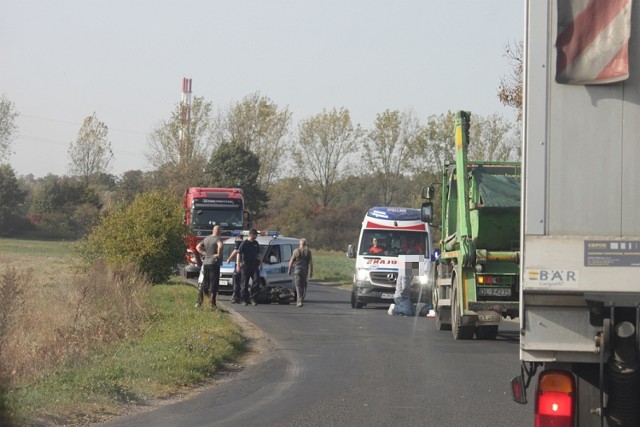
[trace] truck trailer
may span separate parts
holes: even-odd
[[[535,384],[533,424],[537,426],[640,426],[640,363],[638,346],[640,341],[640,108],[640,3],[631,0],[591,1],[563,0],[529,0],[526,4],[526,23],[524,51],[523,190],[521,243],[520,350],[521,373],[511,381],[516,402],[527,403],[527,386]]]
[[[471,339],[475,336],[479,339],[495,340],[502,319],[506,317],[514,318],[518,317],[519,280],[520,162],[505,162],[469,161],[467,157],[471,114],[465,111],[455,113],[454,126],[456,160],[444,162],[441,187],[442,191],[442,211],[440,255],[435,268],[436,275],[432,299],[435,315],[435,325],[440,330],[451,330],[454,339]],[[422,197],[429,200],[422,205],[423,221],[431,221],[432,201],[436,189],[432,186],[423,191]]]

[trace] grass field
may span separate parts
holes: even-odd
[[[150,286],[140,279],[127,277],[128,281],[114,285],[106,272],[95,270],[92,277],[84,275],[77,267],[72,243],[13,239],[0,239],[0,296],[15,295],[14,299],[0,297],[0,315],[9,320],[0,327],[0,412],[5,410],[16,426],[75,424],[99,420],[102,416],[121,413],[126,405],[143,405],[149,400],[171,396],[205,380],[226,363],[236,360],[245,350],[246,341],[228,313],[193,309],[197,290],[177,278],[163,285]],[[354,262],[343,253],[315,251],[314,256],[314,279],[343,284],[350,283]]]
[[[331,282],[336,282],[342,284],[351,283],[355,265],[355,260],[347,257],[345,253],[332,251],[316,251],[313,252],[314,268],[315,266],[314,277],[315,279],[324,280]]]

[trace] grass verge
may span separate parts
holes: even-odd
[[[196,289],[176,283],[154,286],[151,293],[154,309],[150,320],[143,335],[138,339],[104,349],[92,356],[91,360],[78,365],[71,361],[41,377],[13,388],[8,393],[8,402],[17,425],[42,425],[95,422],[109,416],[123,413],[128,405],[144,405],[152,399],[169,397],[205,380],[222,367],[225,362],[233,361],[245,351],[245,341],[238,326],[234,324],[227,313],[193,309]]]
[[[315,250],[317,251],[313,251],[314,271],[314,279],[319,280],[324,280],[332,282],[336,282],[342,285],[352,283],[353,274],[355,266],[355,259],[348,258],[344,252]]]

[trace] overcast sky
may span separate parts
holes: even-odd
[[[181,98],[182,77],[193,78],[193,96],[201,96],[223,109],[256,91],[293,113],[293,130],[300,120],[332,108],[348,108],[354,121],[369,129],[378,112],[413,109],[423,124],[428,116],[463,109],[482,115],[497,113],[511,120],[514,112],[500,104],[496,95],[500,79],[510,72],[509,60],[503,55],[505,46],[523,40],[524,0],[227,0],[101,0],[0,0],[0,92],[16,105],[20,130],[9,161],[18,175],[67,174],[69,161],[68,150],[84,119],[93,113],[107,125],[115,157],[110,172],[118,175],[130,169],[151,170],[146,161],[147,134],[163,120],[167,120]]]

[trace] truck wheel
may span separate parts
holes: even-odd
[[[498,325],[486,325],[484,326],[477,326],[475,333],[477,340],[494,340],[497,338],[498,330]]]
[[[363,307],[363,302],[359,301],[357,295],[357,289],[355,286],[352,288],[351,299],[351,307],[355,309],[359,309]]]
[[[475,331],[475,326],[462,325],[462,314],[458,302],[457,279],[455,276],[452,280],[452,304],[451,308],[452,318],[452,334],[455,340],[468,340],[473,338]]]

